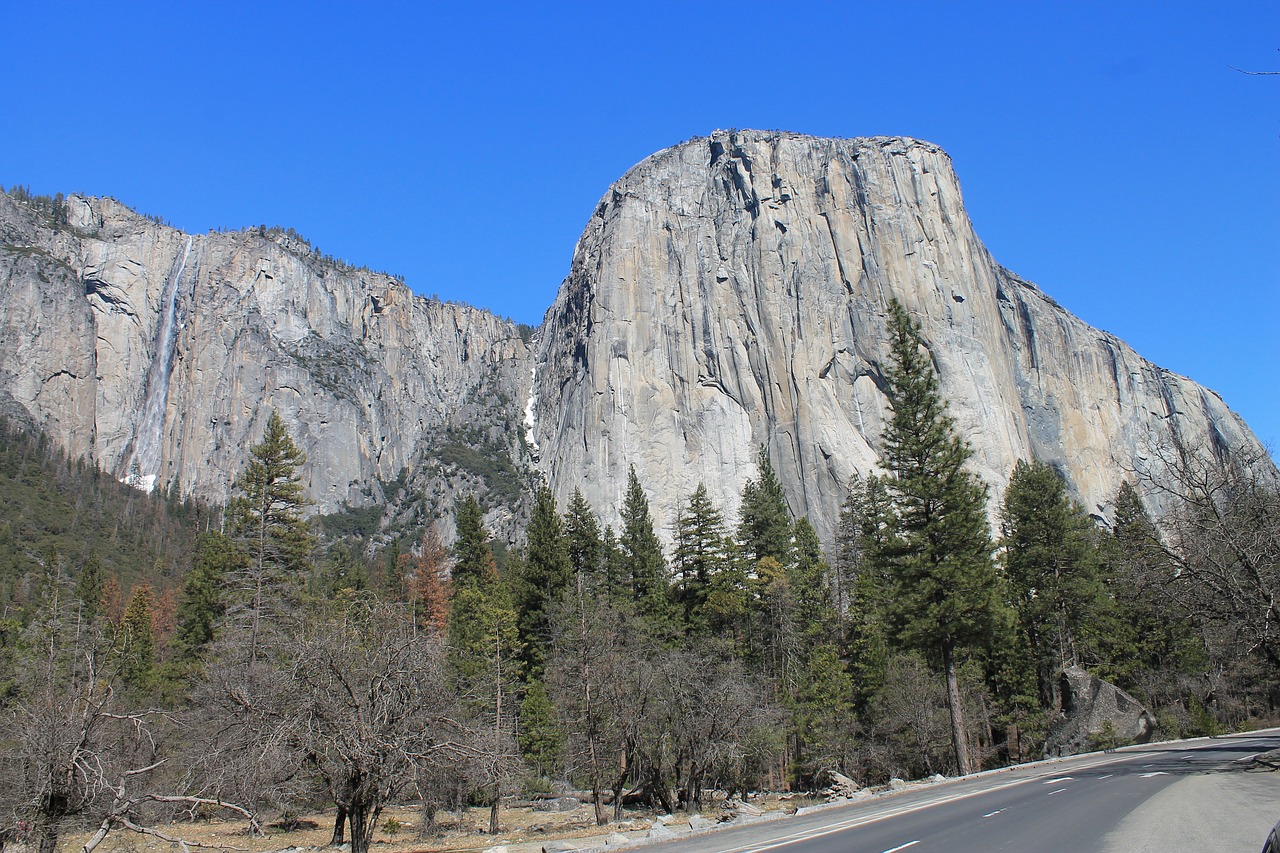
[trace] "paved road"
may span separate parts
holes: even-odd
[[[1110,754],[1063,759],[967,778],[874,800],[678,841],[646,846],[645,853],[753,853],[772,849],[782,853],[988,853],[992,851],[1134,853],[1142,851],[1259,851],[1271,825],[1280,819],[1280,773],[1254,770],[1253,755],[1280,747],[1280,729],[1260,733],[1129,748]]]

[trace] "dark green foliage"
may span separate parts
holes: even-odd
[[[569,542],[553,495],[548,487],[544,486],[537,491],[532,515],[527,531],[527,543],[520,575],[512,574],[513,597],[519,616],[520,637],[525,665],[531,673],[541,672],[550,638],[548,610],[568,586],[574,573],[569,554]]]
[[[455,587],[470,580],[485,581],[496,577],[496,566],[490,547],[488,534],[483,525],[483,513],[475,496],[468,496],[455,504],[455,519],[457,539],[453,547],[454,563],[452,574]]]
[[[119,671],[122,682],[137,695],[146,695],[153,686],[156,657],[156,640],[153,626],[154,610],[154,595],[149,585],[142,584],[134,588],[120,624],[116,633],[115,652],[119,659]]]
[[[1065,481],[1047,464],[1018,461],[1011,475],[1002,510],[1003,540],[1006,573],[1024,647],[1030,652],[1028,662],[1035,676],[1042,705],[1046,709],[1057,708],[1058,672],[1066,665],[1094,666],[1099,662],[1097,633],[1106,633],[1108,603],[1099,575],[1095,529],[1089,517],[1067,495]]]
[[[564,519],[564,525],[570,563],[574,574],[585,579],[593,586],[606,582],[607,576],[606,565],[607,553],[597,517],[579,489],[575,489]]]
[[[246,556],[244,567],[233,587],[232,609],[245,616],[249,627],[249,657],[255,660],[263,620],[294,599],[312,570],[312,556],[315,543],[302,512],[309,503],[304,494],[301,469],[306,463],[305,454],[296,446],[278,412],[272,411],[262,441],[250,448],[248,461],[234,483],[235,494],[227,511],[227,533]]]
[[[76,594],[82,604],[84,617],[88,620],[93,620],[98,616],[102,607],[105,581],[104,571],[101,562],[95,553],[90,552],[76,579]]]
[[[443,466],[459,468],[479,478],[488,490],[493,502],[506,505],[517,503],[524,492],[525,487],[522,477],[512,462],[510,452],[505,448],[488,443],[481,443],[475,446],[459,438],[451,438],[430,452]]]
[[[384,505],[378,504],[357,508],[344,504],[340,511],[315,517],[315,523],[327,536],[335,538],[349,537],[368,538],[377,532],[385,509]]]
[[[0,418],[0,617],[13,617],[22,622],[34,611],[49,580],[62,573],[75,579],[77,597],[94,597],[91,588],[100,588],[113,578],[124,589],[146,580],[159,590],[174,583],[189,561],[202,510],[128,487],[83,461],[70,459],[39,434],[28,432]],[[92,611],[97,606],[87,600],[84,606]]]
[[[564,764],[565,736],[556,719],[556,710],[549,697],[545,685],[540,681],[535,681],[526,688],[520,707],[520,729],[518,740],[522,755],[531,765],[538,776],[546,778],[556,778]]]
[[[941,656],[947,673],[955,750],[961,772],[970,772],[961,709],[956,688],[956,650],[985,644],[997,626],[1002,596],[992,556],[993,548],[985,515],[987,491],[981,480],[964,468],[972,452],[958,436],[941,396],[933,364],[925,351],[917,328],[899,302],[891,302],[890,334],[893,363],[887,375],[894,414],[884,436],[884,462],[889,475],[886,485],[892,508],[889,533],[879,553],[889,569],[891,584],[888,614],[898,640],[906,647]]]
[[[749,479],[744,486],[740,508],[737,536],[739,551],[751,564],[769,556],[782,565],[791,563],[791,547],[792,521],[781,485],[775,473],[765,448],[760,447],[757,458],[759,479]]]
[[[674,609],[668,592],[667,569],[661,546],[656,534],[647,498],[635,472],[634,465],[629,468],[628,483],[621,512],[622,528],[619,537],[622,571],[620,579],[640,613],[652,621],[660,630],[669,631],[674,629]]]
[[[199,536],[194,563],[184,579],[175,620],[176,624],[172,644],[176,659],[184,664],[194,664],[214,638],[216,629],[226,609],[225,588],[235,573],[243,569],[245,556],[230,539],[217,532],[209,532]]]
[[[678,512],[675,528],[675,539],[672,563],[676,600],[683,612],[686,630],[692,633],[701,633],[707,629],[704,609],[712,580],[726,567],[727,558],[723,515],[713,504],[704,484],[700,483],[685,506]]]
[[[1098,673],[1153,704],[1179,699],[1157,685],[1169,683],[1171,672],[1202,672],[1211,668],[1204,637],[1187,608],[1173,590],[1179,569],[1162,546],[1157,529],[1148,516],[1134,487],[1126,481],[1118,489],[1111,535],[1103,538],[1101,545],[1102,572],[1115,614],[1105,645],[1105,660]]]

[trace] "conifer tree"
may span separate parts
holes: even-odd
[[[249,631],[249,659],[256,662],[263,619],[294,593],[302,580],[309,574],[314,541],[302,513],[310,501],[305,497],[301,469],[307,457],[295,444],[278,412],[272,410],[262,441],[250,448],[250,459],[234,482],[235,495],[228,509],[228,533],[247,557],[239,586],[239,609],[246,612]]]
[[[987,491],[981,480],[964,468],[972,450],[955,433],[954,422],[946,412],[932,361],[925,350],[917,326],[896,299],[890,303],[890,343],[892,364],[887,376],[893,414],[884,436],[884,463],[889,475],[886,485],[893,506],[890,535],[883,554],[893,578],[889,612],[901,644],[941,657],[946,679],[953,747],[959,771],[964,775],[973,771],[966,740],[963,705],[959,690],[957,652],[986,642],[996,626],[1001,597],[992,556],[993,547],[985,514]]]
[[[469,496],[455,506],[457,537],[448,624],[449,657],[459,695],[486,732],[481,748],[486,791],[490,801],[490,833],[496,833],[503,785],[507,781],[516,758],[514,725],[516,688],[521,679],[517,616],[507,586],[499,579],[496,566],[481,519],[479,504]]]
[[[723,516],[710,499],[705,484],[699,483],[686,506],[678,512],[675,526],[674,549],[672,564],[675,584],[675,598],[683,610],[686,630],[696,634],[706,629],[702,612],[712,580],[723,568],[726,560]]]
[[[176,615],[176,628],[173,640],[175,659],[183,665],[193,665],[214,638],[216,627],[226,608],[225,587],[232,575],[243,566],[244,554],[238,550],[230,539],[215,531],[202,534],[197,538],[195,559],[191,569],[184,578]]]
[[[792,522],[783,491],[765,448],[761,446],[757,456],[758,479],[749,479],[743,489],[737,538],[739,549],[744,558],[753,564],[766,557],[771,557],[784,567],[792,561]]]
[[[551,604],[559,598],[571,581],[573,569],[569,554],[569,543],[551,490],[545,484],[536,493],[532,515],[527,531],[527,543],[520,575],[513,578],[515,604],[519,615],[520,638],[525,664],[531,675],[539,673],[543,665],[550,636],[548,614]]]
[[[484,528],[482,510],[475,496],[467,496],[455,504],[456,540],[453,547],[454,563],[452,570],[452,578],[456,587],[468,578],[485,579],[490,572],[496,573],[496,568],[490,548],[488,535]]]
[[[564,519],[564,526],[568,547],[568,554],[574,576],[585,577],[592,586],[601,582],[605,573],[605,547],[598,519],[579,489],[575,489]]]
[[[84,618],[88,621],[95,619],[101,611],[103,602],[104,586],[104,574],[102,565],[100,560],[95,552],[90,552],[76,580],[76,594],[82,603]]]
[[[1105,618],[1105,602],[1099,576],[1093,524],[1084,511],[1070,500],[1062,477],[1046,463],[1017,461],[1001,508],[1006,572],[1024,644],[1028,648],[1042,706],[1047,709],[1058,707],[1058,672],[1063,666],[1083,664],[1082,654],[1089,651],[1090,634]]]
[[[122,681],[136,693],[143,694],[150,690],[153,685],[156,647],[153,623],[154,594],[149,584],[139,584],[132,591],[117,633],[117,651],[120,662],[119,670]]]
[[[422,536],[417,554],[412,557],[407,577],[408,597],[418,624],[434,635],[443,635],[447,628],[449,607],[450,581],[447,576],[448,566],[448,554],[434,526],[428,526]]]
[[[619,539],[624,579],[629,589],[629,596],[636,604],[638,612],[663,633],[672,630],[674,612],[669,595],[666,564],[661,545],[656,534],[647,498],[637,476],[634,466],[630,466],[628,484],[621,513],[622,528]]]

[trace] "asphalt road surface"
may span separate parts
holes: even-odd
[[[753,853],[766,850],[781,853],[989,853],[993,851],[1023,851],[1027,853],[1120,853],[1260,851],[1268,831],[1280,817],[1280,772],[1262,769],[1252,760],[1256,754],[1280,748],[1280,729],[1263,732],[1127,748],[1109,754],[1074,757],[978,775],[858,803],[645,847],[646,853]]]

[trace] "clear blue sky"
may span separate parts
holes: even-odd
[[[828,136],[902,134],[937,142],[952,154],[976,228],[999,262],[1032,281],[1090,323],[1116,333],[1152,361],[1214,387],[1275,451],[1280,442],[1280,77],[1247,76],[1230,68],[1280,70],[1280,2],[943,3],[898,2],[764,3],[170,3],[6,3],[0,66],[0,184],[114,197],[190,231],[264,224],[291,225],[331,255],[405,276],[413,290],[482,306],[524,322],[537,324],[567,271],[574,242],[608,184],[653,151],[721,127],[777,128]]]

